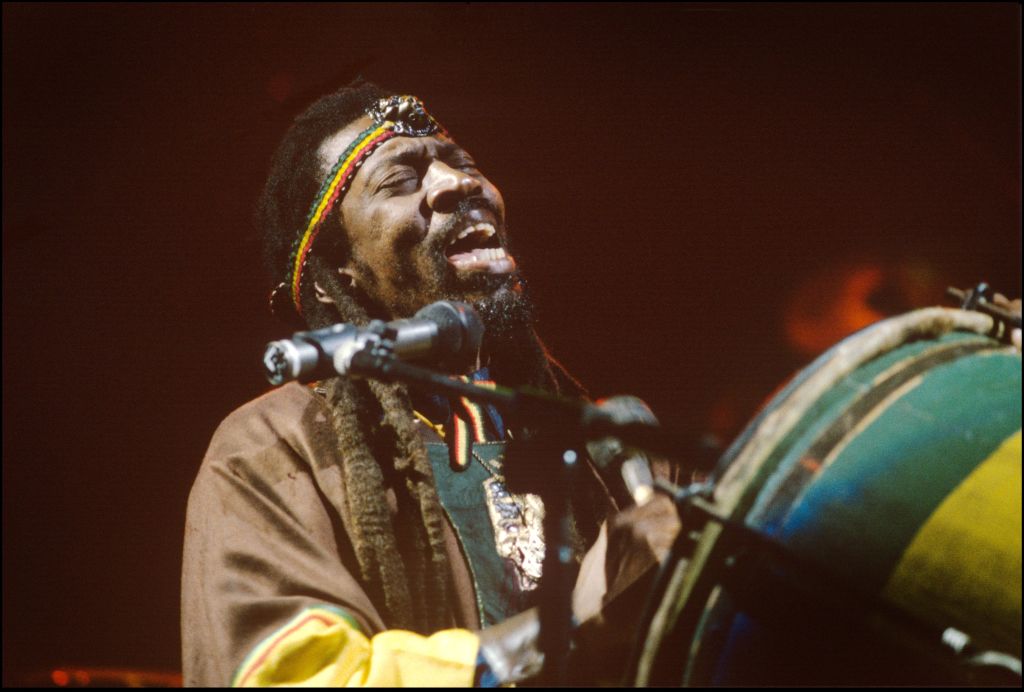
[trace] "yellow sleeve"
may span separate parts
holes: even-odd
[[[232,682],[235,687],[295,686],[377,686],[473,687],[479,641],[472,631],[461,629],[444,630],[427,637],[405,630],[386,630],[368,640],[354,620],[341,610],[325,606],[307,609],[270,635],[251,652],[239,668]]]

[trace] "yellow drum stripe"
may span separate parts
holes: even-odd
[[[1022,562],[1022,512],[1021,433],[1019,429],[969,475],[939,506],[919,530],[903,554],[883,592],[886,597],[922,618],[940,627],[951,626],[964,631],[984,646],[1012,652],[1019,651],[1021,644]]]

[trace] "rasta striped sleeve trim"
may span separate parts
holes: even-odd
[[[346,626],[365,638],[359,624],[347,613],[340,609],[326,605],[322,605],[305,609],[290,621],[270,635],[254,648],[239,667],[231,683],[231,687],[241,687],[253,684],[252,677],[295,638],[304,638],[309,635],[304,630],[321,630],[339,625]]]
[[[329,605],[309,607],[261,642],[245,660],[232,681],[232,686],[375,687],[416,686],[445,687],[470,687],[473,683],[480,641],[474,632],[463,629],[442,630],[427,637],[409,631],[393,629],[380,632],[369,639],[347,613]]]

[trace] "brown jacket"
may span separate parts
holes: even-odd
[[[294,383],[270,392],[232,413],[216,431],[190,495],[186,523],[182,581],[182,631],[184,684],[226,686],[247,654],[263,639],[308,606],[325,603],[337,605],[352,615],[369,636],[386,628],[386,624],[358,581],[358,568],[348,537],[352,518],[347,516],[344,484],[326,403],[309,389]],[[471,579],[453,531],[446,524],[446,537],[457,600],[452,606],[452,620],[458,626],[474,630],[479,625]],[[398,510],[392,492],[388,492],[393,513]]]
[[[182,580],[182,632],[184,681],[186,685],[226,686],[244,659],[259,643],[308,607],[324,604],[338,606],[354,618],[369,637],[389,627],[359,581],[359,571],[349,537],[352,518],[348,515],[338,450],[326,403],[310,389],[293,383],[263,395],[232,413],[215,432],[190,495],[186,523]],[[635,552],[626,559],[619,559],[630,551],[604,531],[584,560],[574,597],[576,615],[591,616],[601,608],[603,595],[619,593],[654,562],[648,554]],[[446,541],[456,598],[449,606],[454,627],[480,629],[477,602],[469,567],[451,525],[446,522]],[[423,425],[425,440],[439,441],[434,432]],[[392,490],[387,493],[393,516],[398,510]]]

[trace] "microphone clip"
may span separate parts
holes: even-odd
[[[395,350],[398,337],[398,329],[391,324],[375,319],[366,326],[363,338],[346,344],[335,352],[333,361],[336,372],[353,376],[367,375],[384,379],[389,369],[387,366],[396,360]]]

